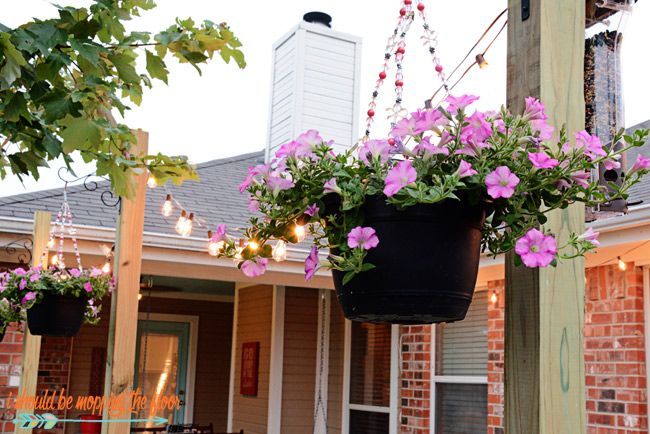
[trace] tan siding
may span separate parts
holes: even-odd
[[[301,434],[308,433],[313,431],[317,339],[318,317],[318,291],[314,289],[296,288],[286,288],[285,301],[284,356],[283,369],[282,426],[282,434]]]
[[[238,289],[239,301],[235,366],[235,377],[233,407],[233,430],[238,431],[242,428],[246,434],[266,434],[268,408],[270,357],[273,290],[271,286],[262,285]],[[239,395],[241,362],[241,345],[246,342],[260,342],[258,389],[258,395],[253,397]]]
[[[330,320],[330,346],[329,369],[328,402],[328,434],[339,434],[341,431],[341,423],[343,380],[344,354],[344,333],[345,323],[343,314],[334,294],[332,294],[331,300],[332,300]]]
[[[204,424],[212,422],[216,430],[226,430],[227,414],[232,326],[233,303],[152,298],[150,306],[146,297],[140,303],[140,312],[162,313],[199,316],[193,421]],[[88,395],[92,352],[93,347],[106,347],[107,340],[108,320],[104,319],[96,326],[83,326],[78,336],[74,338],[70,390],[71,396]],[[78,424],[67,424],[66,433],[71,434],[78,432]],[[106,313],[110,305],[110,299],[104,305]],[[70,415],[75,415],[79,412],[71,411]]]

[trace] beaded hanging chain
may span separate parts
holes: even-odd
[[[388,74],[390,60],[393,56],[396,66],[395,79],[395,97],[394,104],[387,110],[388,114],[387,118],[391,123],[391,128],[409,112],[402,106],[404,79],[402,64],[406,49],[405,37],[415,19],[416,14],[415,9],[422,20],[424,33],[421,38],[430,53],[435,70],[445,89],[448,89],[446,78],[436,50],[437,46],[437,33],[428,25],[424,11],[425,7],[423,0],[418,0],[414,9],[413,0],[401,0],[402,6],[399,11],[399,16],[397,24],[392,34],[387,41],[384,58],[384,62],[375,84],[370,101],[368,105],[365,134],[361,141],[368,141],[375,116],[379,92]],[[390,138],[389,143],[394,146],[395,140]]]
[[[76,237],[76,230],[72,225],[72,213],[67,198],[67,184],[63,192],[64,199],[60,209],[57,214],[56,220],[49,234],[48,248],[53,247],[58,237],[58,247],[56,265],[58,269],[65,269],[65,265],[63,253],[64,247],[64,241],[66,233],[66,225],[67,227],[67,234],[69,235],[73,245],[73,249],[79,271],[82,271],[81,259],[78,248],[78,243]],[[46,262],[48,249],[46,248],[42,254],[42,263]]]

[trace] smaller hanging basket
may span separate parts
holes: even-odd
[[[377,247],[368,251],[366,262],[376,265],[374,269],[357,274],[347,284],[343,284],[344,271],[332,270],[337,297],[347,319],[368,322],[402,324],[416,324],[450,322],[464,319],[471,302],[477,278],[480,254],[481,230],[486,214],[485,207],[451,199],[435,204],[420,204],[401,210],[387,203],[384,196],[369,197],[362,209],[364,213],[364,225],[374,227],[380,241]]]
[[[51,294],[45,294],[41,302],[33,306],[27,310],[27,323],[30,331],[33,335],[54,336],[63,336],[67,337],[74,336],[78,333],[84,321],[84,315],[88,301],[84,298],[76,297],[67,295]]]

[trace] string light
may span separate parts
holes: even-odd
[[[142,293],[139,292],[138,295],[138,301],[139,301],[141,300],[143,296]]]
[[[109,260],[106,260],[101,269],[104,274],[109,274],[111,271],[111,264]]]
[[[487,61],[485,59],[483,55],[484,54],[477,54],[476,57],[476,62],[478,65],[480,69],[484,69],[489,65]]]
[[[147,181],[147,186],[150,188],[154,188],[158,186],[158,184],[156,178],[151,174],[149,174]]]
[[[300,243],[305,239],[306,233],[305,227],[302,225],[296,224],[294,230],[295,235],[297,240],[297,243]]]
[[[258,250],[259,248],[259,243],[254,240],[250,240],[252,241],[249,241],[248,246],[250,249],[250,250],[254,252]]]
[[[278,240],[273,249],[272,255],[274,260],[277,262],[281,262],[286,260],[287,258],[287,247],[286,242],[282,240]]]
[[[50,259],[51,265],[56,266],[58,263],[58,255],[55,254],[51,256],[51,261]]]
[[[171,199],[171,194],[167,194],[165,202],[163,204],[162,208],[162,212],[163,216],[168,217],[172,214],[173,210],[173,205]]]
[[[626,263],[622,260],[620,256],[618,258],[617,256],[618,262],[618,266],[619,270],[624,271],[628,268],[627,267]]]
[[[495,306],[498,301],[498,296],[496,292],[496,290],[493,290],[491,295],[490,298],[491,303]]]
[[[192,231],[193,225],[194,214],[190,213],[188,217],[186,210],[182,210],[179,218],[176,225],[176,232],[180,235],[184,237],[189,237]]]
[[[218,256],[225,244],[225,242],[223,241],[217,241],[212,239],[213,235],[212,231],[208,231],[208,253],[212,256]]]
[[[54,247],[55,241],[53,237],[50,237],[50,238],[47,244],[48,249],[52,249]]]

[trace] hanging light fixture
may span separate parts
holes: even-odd
[[[496,292],[496,290],[493,290],[491,295],[490,298],[490,302],[494,305],[496,305],[498,301],[498,296]]]
[[[173,205],[171,199],[171,194],[167,194],[165,202],[163,204],[162,208],[162,212],[163,216],[168,217],[172,214],[173,210]]]
[[[286,242],[282,240],[278,240],[273,249],[272,255],[274,260],[277,262],[281,262],[287,259],[287,247]]]
[[[299,224],[295,224],[294,231],[295,235],[297,239],[297,243],[298,243],[302,242],[305,238],[306,234],[306,230],[304,226]]]

